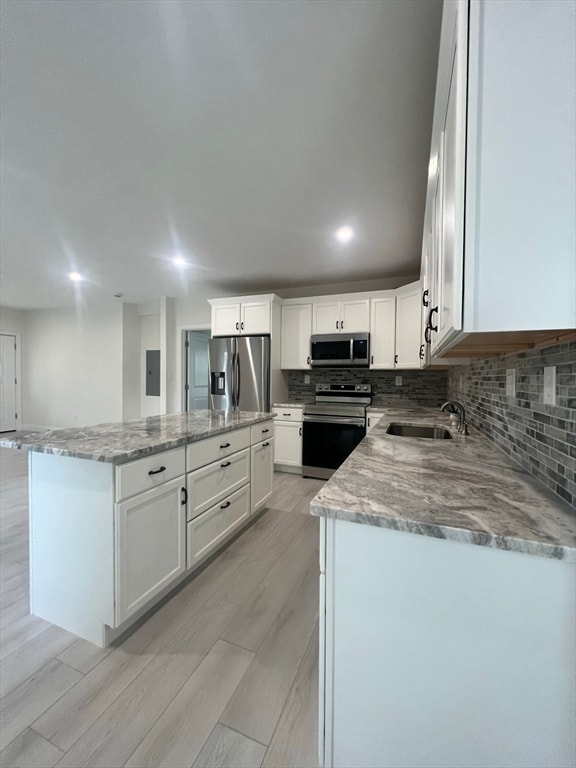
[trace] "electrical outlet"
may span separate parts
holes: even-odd
[[[506,369],[506,396],[513,398],[516,396],[516,369]]]
[[[543,404],[556,405],[556,366],[548,366],[544,368],[543,399]]]
[[[305,374],[304,377],[304,384],[310,384],[310,376],[309,374]]]
[[[402,377],[401,375],[397,375],[395,378],[395,385],[398,386],[402,386]]]

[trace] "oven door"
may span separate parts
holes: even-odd
[[[366,434],[365,420],[363,418],[308,415],[304,415],[303,430],[303,464],[302,473],[304,477],[311,477],[323,479],[328,479],[345,460],[360,442]]]

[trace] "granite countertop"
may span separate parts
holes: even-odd
[[[273,403],[273,407],[282,408],[302,408],[310,402],[313,401],[301,401],[297,402],[293,401],[288,403],[281,403],[277,402]]]
[[[106,423],[80,428],[59,429],[42,432],[18,432],[3,436],[0,440],[0,446],[118,464],[180,446],[235,429],[259,423],[274,418],[274,414],[261,412],[233,412],[198,410],[159,416],[155,416],[117,423]]]
[[[481,434],[471,429],[471,436],[462,436],[450,425],[449,415],[433,409],[413,408],[388,408],[382,418],[311,502],[311,514],[419,534],[576,562],[576,512],[533,480],[530,475]],[[453,436],[453,440],[437,440],[391,436],[385,433],[390,422],[447,426]]]

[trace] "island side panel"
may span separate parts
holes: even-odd
[[[114,625],[114,481],[112,464],[42,453],[31,452],[29,456],[30,516],[30,597],[32,613],[64,628],[100,646],[104,645],[104,624]]]
[[[326,702],[327,735],[332,736],[333,756],[326,749],[326,764],[341,768],[358,766],[384,768],[451,766],[462,768],[501,766],[529,768],[573,766],[576,753],[574,721],[576,586],[574,563],[335,520],[328,521],[335,534],[327,537],[326,581],[335,584],[327,606],[327,672],[331,664],[333,690]]]

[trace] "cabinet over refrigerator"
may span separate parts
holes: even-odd
[[[211,410],[221,410],[225,411],[236,410],[266,412],[270,411],[270,336],[237,336],[213,338],[209,343],[208,360]]]

